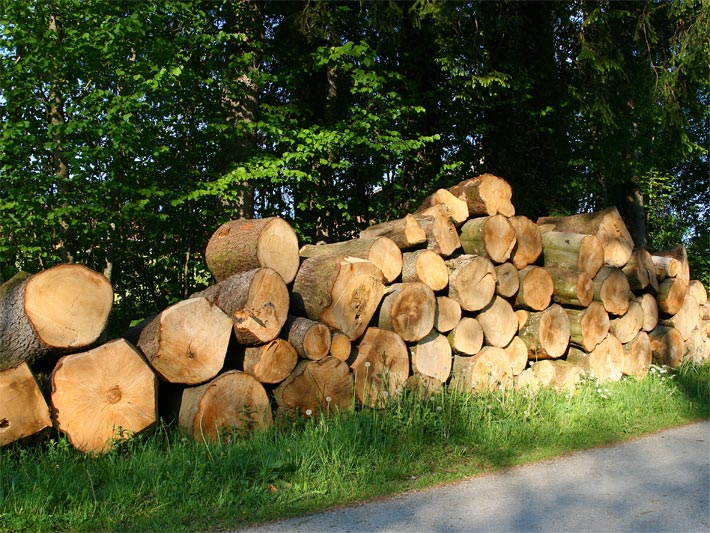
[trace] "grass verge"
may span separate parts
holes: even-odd
[[[547,390],[531,393],[504,391],[475,395],[447,391],[423,400],[405,392],[381,410],[365,410],[295,423],[291,426],[224,443],[195,443],[168,427],[161,427],[150,437],[130,440],[104,456],[92,457],[79,454],[63,438],[51,439],[33,447],[13,445],[0,449],[0,531],[184,531],[232,529],[258,522],[301,514],[396,492],[428,486],[620,440],[710,417],[710,364],[670,370],[653,367],[646,380],[627,379],[602,385],[590,380],[582,382],[572,396]]]

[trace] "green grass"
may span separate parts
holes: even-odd
[[[673,372],[655,368],[642,382],[629,379],[603,385],[585,380],[572,396],[545,390],[533,394],[502,391],[475,396],[448,391],[423,400],[405,392],[380,411],[368,409],[308,421],[223,444],[194,443],[169,427],[160,427],[151,437],[131,439],[103,457],[82,456],[63,439],[51,439],[33,447],[16,444],[0,449],[0,531],[80,531],[95,530],[188,531],[234,528],[261,521],[307,513],[337,505],[414,488],[419,488],[620,440],[710,417],[710,363],[699,367],[685,366]]]

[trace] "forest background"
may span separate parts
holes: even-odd
[[[79,262],[107,275],[117,295],[111,325],[119,333],[135,320],[151,315],[211,282],[202,253],[211,234],[226,220],[279,215],[291,223],[301,243],[348,240],[369,224],[402,217],[431,192],[488,171],[510,182],[517,213],[534,219],[618,206],[637,244],[656,251],[682,243],[688,249],[693,277],[710,286],[710,3],[704,0],[652,1],[354,1],[0,0],[0,282],[21,270],[35,272],[63,262]]]

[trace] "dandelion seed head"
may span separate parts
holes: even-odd
[[[364,366],[366,367],[364,368],[369,368],[371,365],[369,361],[367,362],[365,362]]]
[[[312,411],[311,409],[307,409],[305,413],[306,413],[307,416],[311,416],[312,415]]]

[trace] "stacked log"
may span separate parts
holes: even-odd
[[[635,246],[616,209],[533,221],[515,213],[509,185],[501,177],[485,174],[432,193],[411,215],[365,228],[357,238],[342,242],[299,246],[294,231],[280,218],[229,221],[216,229],[204,254],[215,283],[140,323],[118,339],[96,346],[114,296],[107,280],[83,267],[65,264],[31,276],[23,273],[0,287],[0,405],[23,404],[0,413],[0,445],[46,433],[51,426],[66,434],[73,445],[88,453],[103,453],[126,435],[150,431],[159,415],[173,420],[187,434],[198,440],[222,439],[269,427],[280,417],[324,415],[361,406],[378,408],[405,388],[430,395],[446,386],[474,394],[503,387],[550,387],[569,393],[585,375],[601,381],[620,380],[624,375],[643,380],[652,363],[676,367],[686,360],[700,362],[710,358],[710,306],[704,286],[691,278],[684,248],[652,252]],[[44,398],[33,375],[43,364],[53,368],[51,397]]]

